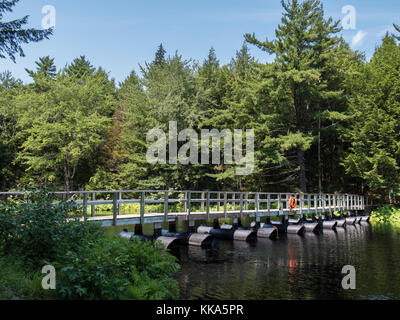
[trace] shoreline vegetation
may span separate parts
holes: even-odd
[[[371,212],[370,216],[371,216],[370,220],[374,223],[388,223],[393,225],[397,227],[400,227],[400,206],[388,205],[384,205]]]
[[[55,202],[54,195],[41,191],[30,194],[28,203],[16,203],[0,204],[0,271],[0,300],[81,299],[101,299],[105,300],[120,299],[136,300],[161,299],[179,299],[179,286],[173,276],[179,269],[177,259],[157,243],[134,241],[129,241],[119,238],[113,230],[108,230],[92,223],[67,222],[67,217],[83,209],[70,201]],[[386,205],[371,212],[371,224],[400,226],[400,208]],[[42,280],[44,276],[40,269],[45,265],[53,265],[56,270],[56,290],[42,290]]]
[[[0,204],[0,282],[0,299],[99,299],[103,300],[124,299],[135,300],[178,299],[178,283],[172,277],[179,268],[176,258],[167,251],[158,243],[134,241],[128,241],[113,233],[108,233],[97,224],[68,220],[69,214],[81,209],[72,202],[67,201],[55,202],[54,196],[45,192],[31,193],[28,203]],[[42,280],[45,275],[40,272],[45,265],[55,266],[56,274],[56,290],[42,290]]]

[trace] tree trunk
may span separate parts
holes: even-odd
[[[297,152],[297,160],[299,168],[299,187],[301,191],[305,193],[307,192],[307,188],[306,169],[305,162],[304,151],[300,149],[298,149]]]

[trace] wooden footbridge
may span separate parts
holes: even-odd
[[[346,224],[353,224],[362,220],[368,221],[369,217],[358,217],[360,211],[363,215],[371,205],[366,197],[352,194],[281,193],[257,192],[205,191],[134,190],[123,191],[92,191],[52,192],[61,198],[73,201],[82,208],[81,221],[94,221],[100,223],[103,227],[135,225],[135,234],[125,231],[121,235],[127,238],[138,236],[144,237],[141,231],[142,224],[154,224],[154,233],[153,238],[158,238],[167,248],[178,240],[187,244],[202,245],[212,236],[224,239],[249,240],[253,236],[271,238],[279,232],[299,234],[304,231],[313,231],[319,228],[329,228],[342,227]],[[174,227],[170,227],[168,231],[162,230],[161,223],[168,223],[173,226],[180,219],[188,222],[188,233],[182,234],[177,233]],[[12,197],[24,197],[30,192],[1,192],[0,197],[6,200]],[[196,220],[210,220],[214,220],[214,227],[199,226],[196,233],[194,229]],[[250,229],[241,227],[241,220],[245,217],[254,218]],[[229,218],[233,219],[233,225],[224,224],[220,227],[218,223],[218,218]],[[290,208],[289,200],[293,196],[296,200],[296,208]],[[270,220],[277,215],[281,218],[281,222]],[[266,218],[266,223],[261,223],[262,216]],[[332,215],[339,212],[340,216]],[[123,208],[127,206],[130,211]]]
[[[220,218],[242,218],[247,216],[252,217],[259,221],[259,218],[268,216],[297,215],[313,214],[317,216],[327,213],[352,211],[352,212],[363,211],[370,206],[366,197],[358,195],[346,194],[309,194],[250,192],[204,191],[176,191],[143,190],[139,191],[90,191],[52,192],[64,199],[69,199],[82,206],[82,221],[98,221],[104,226],[112,226],[166,222],[181,220],[193,221]],[[139,213],[122,214],[123,206],[129,204],[137,204]],[[30,192],[0,192],[0,196],[4,199],[13,196],[24,196]],[[110,215],[96,215],[96,208],[104,206],[111,206]],[[297,207],[291,211],[287,202],[292,194],[297,199]],[[170,207],[180,203],[182,210],[171,211]],[[156,207],[161,212],[151,212],[152,207]],[[88,209],[90,205],[90,213]]]

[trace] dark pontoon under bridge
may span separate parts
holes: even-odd
[[[226,239],[250,241],[255,238],[274,238],[280,233],[301,234],[305,232],[311,232],[321,229],[331,229],[369,221],[368,210],[371,205],[366,197],[352,194],[292,193],[211,191],[130,190],[120,191],[88,191],[52,192],[61,198],[71,200],[82,207],[81,221],[96,221],[104,227],[135,225],[135,232],[123,231],[120,236],[130,239],[137,237],[143,240],[157,239],[161,241],[167,248],[177,244],[196,245],[201,246],[209,244],[212,237]],[[26,197],[29,192],[0,192],[0,196],[6,201],[11,197]],[[175,223],[179,220],[188,221],[188,232],[178,233],[175,229]],[[154,234],[150,236],[142,235],[142,224],[154,224]],[[212,227],[201,224],[195,231],[195,220],[214,220]],[[136,203],[137,213],[123,213],[124,206]],[[240,224],[244,216],[254,220],[249,228],[245,228]],[[218,218],[229,218],[233,220],[233,225],[225,224],[220,226],[218,222]],[[103,208],[110,210],[110,215],[104,215],[105,210],[101,210],[102,215],[96,214],[96,208]],[[293,196],[296,200],[296,208],[290,208],[289,200]],[[169,230],[162,230],[161,223],[169,223]],[[270,218],[279,216],[282,221],[274,221]],[[261,223],[261,218],[265,218],[266,222]]]

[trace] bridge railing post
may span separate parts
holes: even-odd
[[[337,196],[335,193],[333,196],[333,205],[334,209],[333,207],[333,212],[335,212],[337,207]]]
[[[224,192],[223,206],[224,214],[224,218],[227,218],[227,192]]]
[[[260,222],[259,211],[259,193],[257,192],[255,196],[255,213],[256,223]]]
[[[241,191],[240,196],[240,217],[242,220],[243,216],[243,194]]]
[[[300,212],[300,218],[303,219],[303,214],[304,198],[304,194],[300,193],[302,194],[299,194],[299,198],[300,206],[299,204]]]
[[[207,219],[210,219],[210,192],[207,192],[206,208]]]
[[[189,192],[187,194],[187,220],[190,221],[191,209],[191,200],[192,194],[193,193]]]
[[[122,204],[120,203],[118,203],[118,215],[121,215],[122,211]],[[118,192],[118,200],[122,200],[122,192]]]
[[[187,212],[187,204],[188,206],[187,199],[187,192],[184,192],[184,212]]]
[[[315,215],[318,216],[318,199],[317,194],[315,194],[313,195],[314,201],[314,207]]]
[[[113,220],[112,225],[115,226],[117,225],[117,221],[118,207],[118,192],[113,192]]]
[[[141,225],[144,224],[145,208],[145,192],[143,191],[141,192],[140,205],[140,223]]]
[[[169,205],[169,198],[168,191],[165,191],[164,194],[164,222],[168,222]]]
[[[91,206],[91,217],[94,217],[95,215],[95,205],[93,204]],[[96,200],[96,196],[94,191],[92,194],[91,201],[92,199],[92,203],[93,202]]]
[[[83,214],[84,220],[86,223],[87,219],[87,210],[88,194],[85,192],[84,191],[83,198]]]

